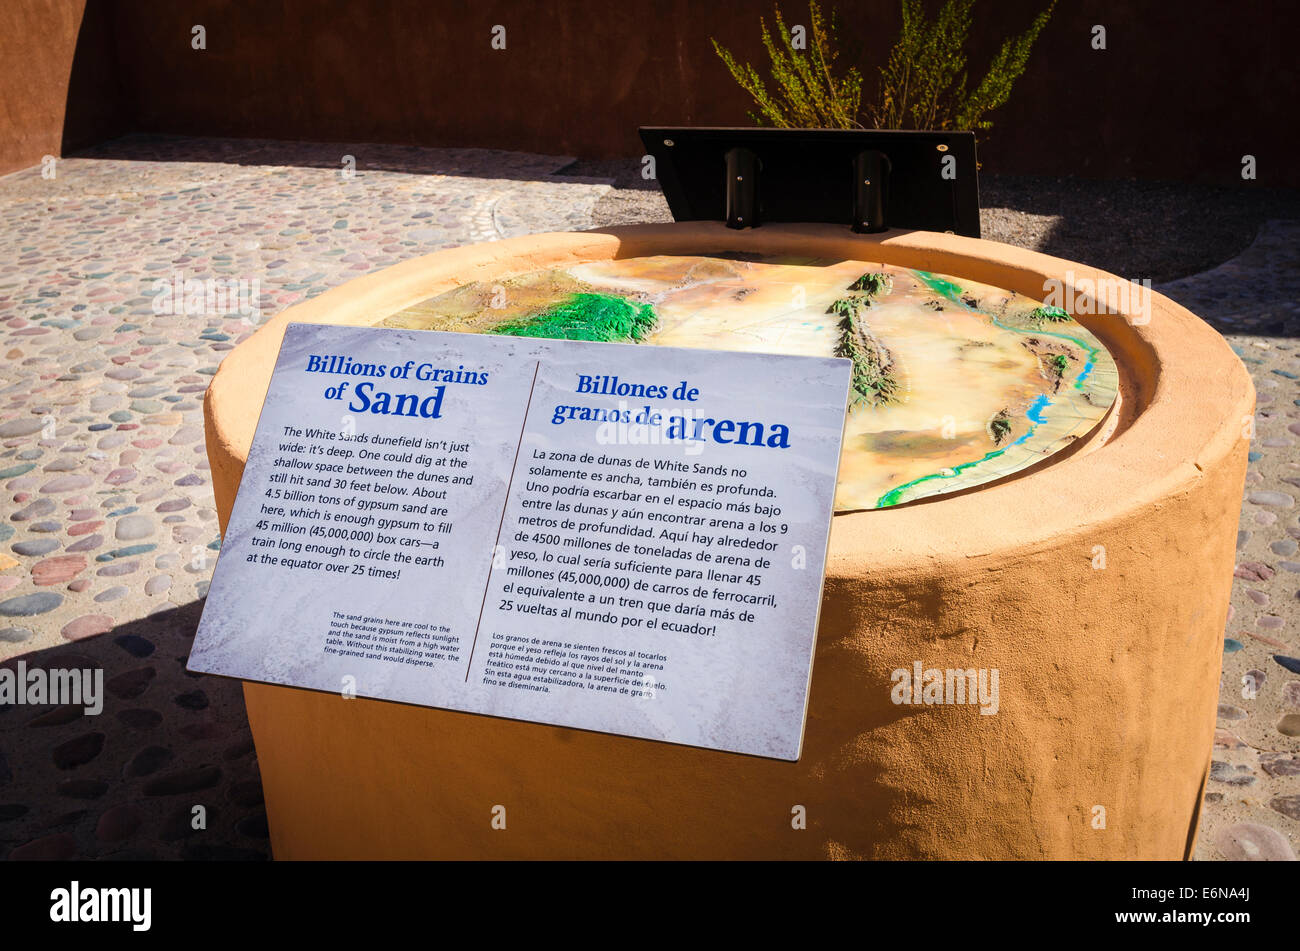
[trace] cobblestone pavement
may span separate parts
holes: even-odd
[[[1196,859],[1295,858],[1300,848],[1300,564],[1300,511],[1296,505],[1300,476],[1300,324],[1300,221],[1269,221],[1246,251],[1215,269],[1157,287],[1219,329],[1250,370],[1257,392],[1255,428],[1237,541],[1238,555],[1225,647],[1218,725]]]
[[[270,849],[256,760],[238,683],[183,670],[219,542],[202,435],[201,394],[222,357],[264,318],[353,277],[439,248],[539,231],[590,228],[610,205],[610,180],[557,176],[567,158],[487,151],[130,137],[58,162],[50,179],[37,167],[0,179],[0,617],[0,660],[9,665],[105,669],[106,699],[102,715],[86,717],[79,707],[0,705],[0,857],[265,858]],[[1295,626],[1300,455],[1288,450],[1300,432],[1300,354],[1291,345],[1298,287],[1295,224],[1275,223],[1245,254],[1217,270],[1160,288],[1215,320],[1247,361],[1261,393],[1258,432],[1243,515],[1219,732],[1198,857],[1292,857],[1299,827],[1300,665]],[[260,282],[261,315],[155,313],[157,284],[220,278]],[[1241,678],[1249,675],[1259,694],[1243,698]],[[1249,296],[1239,297],[1220,279],[1229,274]],[[206,828],[194,829],[195,805],[204,806]]]

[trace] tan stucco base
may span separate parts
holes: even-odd
[[[1219,335],[1175,303],[1153,294],[1151,320],[1139,326],[1119,316],[1080,317],[1120,362],[1123,403],[1112,434],[1065,458],[994,486],[955,497],[834,518],[803,758],[792,764],[544,726],[250,683],[244,688],[263,778],[275,855],[280,858],[1182,858],[1188,855],[1211,746],[1235,537],[1254,395],[1248,375]],[[1110,277],[1080,265],[994,243],[922,232],[865,237],[827,226],[789,226],[734,233],[714,224],[682,224],[531,237],[441,252],[362,278],[282,313],[227,357],[206,395],[207,438],[218,508],[224,529],[286,322],[369,323],[458,283],[610,256],[731,250],[841,256],[930,269],[1043,297],[1045,279]],[[1000,711],[983,717],[976,706],[898,706],[890,701],[890,673],[919,661],[926,667],[999,669]],[[506,807],[506,830],[490,825],[496,805]],[[807,829],[791,828],[795,806],[806,809]]]

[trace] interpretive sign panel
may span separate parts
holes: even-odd
[[[799,757],[851,366],[850,360],[468,334],[291,324],[286,331],[188,664],[195,671],[792,760]]]

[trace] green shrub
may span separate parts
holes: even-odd
[[[1004,104],[1025,68],[1033,45],[1050,18],[1056,0],[1035,17],[1026,31],[1003,42],[983,78],[972,89],[968,88],[967,46],[974,0],[944,0],[933,20],[929,19],[921,0],[901,0],[902,28],[884,66],[880,67],[876,101],[862,106],[863,75],[855,65],[836,75],[836,62],[841,56],[836,15],[833,10],[828,24],[815,0],[810,0],[807,49],[797,48],[778,6],[774,11],[777,39],[773,38],[765,19],[760,21],[763,44],[770,60],[769,79],[772,90],[752,65],[741,63],[713,38],[713,46],[737,83],[755,100],[758,110],[749,114],[757,124],[786,128],[874,128],[953,130],[988,129],[993,124],[983,116]]]
[[[837,49],[837,22],[833,11],[828,27],[815,1],[809,4],[809,36],[806,50],[797,49],[779,8],[773,9],[781,47],[774,41],[765,20],[760,19],[763,44],[771,61],[770,73],[777,92],[769,93],[763,80],[751,65],[738,63],[730,52],[711,38],[715,50],[737,82],[755,101],[759,111],[749,113],[757,124],[785,128],[861,128],[859,117],[863,75],[853,66],[840,77],[835,76],[835,61],[841,56]]]

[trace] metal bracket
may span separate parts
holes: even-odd
[[[887,155],[877,150],[865,150],[854,156],[854,171],[855,181],[853,193],[852,230],[857,233],[878,233],[888,229],[888,209],[889,177],[892,166]]]
[[[727,151],[725,156],[726,176],[726,227],[736,229],[759,226],[758,195],[759,175],[761,164],[753,151],[743,147],[736,147]]]

